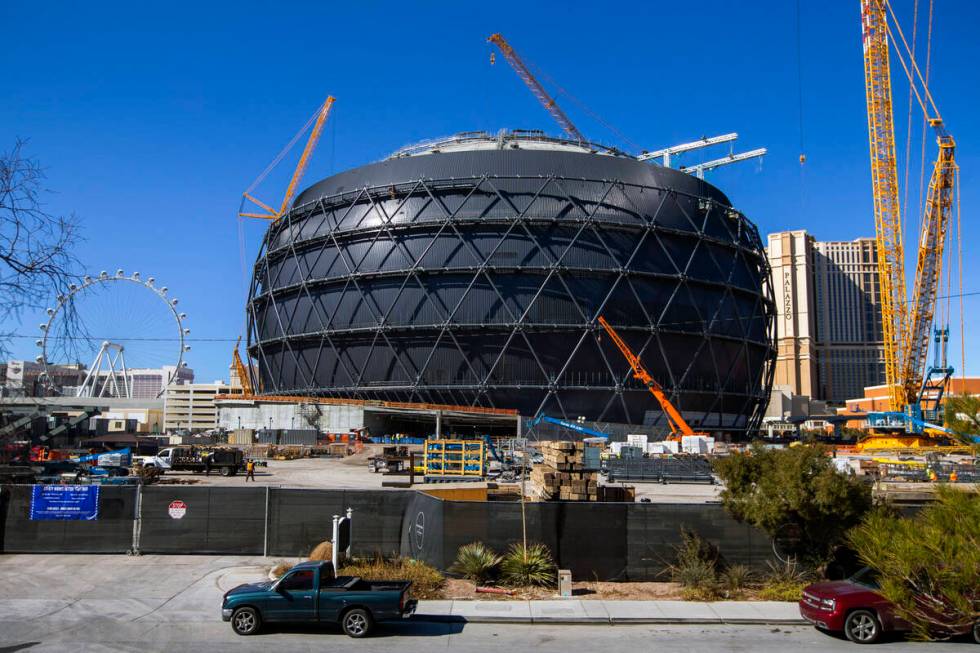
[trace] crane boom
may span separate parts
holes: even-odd
[[[582,142],[587,141],[584,137],[533,75],[515,51],[500,33],[493,33],[487,40],[497,46],[505,58],[532,93],[550,114],[568,136],[573,139]]]
[[[634,377],[644,383],[657,400],[665,414],[673,437],[697,435],[679,412],[668,399],[662,387],[646,370],[642,365],[638,356],[634,354],[630,348],[614,329],[601,315],[597,320],[617,346],[632,368]]]
[[[930,335],[941,276],[944,248],[948,226],[951,220],[953,196],[958,168],[955,162],[955,143],[950,136],[940,130],[939,141],[939,156],[935,163],[928,190],[925,214],[921,229],[916,272],[909,314],[909,324],[903,349],[906,353],[902,378],[905,385],[906,403],[917,402],[927,359]]]
[[[896,411],[902,410],[905,400],[901,343],[906,325],[906,293],[904,267],[904,255],[895,146],[886,9],[884,0],[861,0],[863,46],[874,212],[875,220],[886,383],[889,389],[889,410]]]
[[[242,338],[239,336],[233,351],[233,364],[240,383],[242,388],[242,394],[246,396],[253,396],[253,389],[249,373],[242,360],[239,354],[239,345]]]
[[[304,176],[313,152],[316,147],[335,98],[329,95],[318,112],[309,137],[289,183],[285,194],[278,211],[255,198],[247,191],[243,194],[243,198],[263,209],[264,213],[239,212],[240,217],[259,218],[273,220],[278,220],[288,211],[289,207]],[[287,147],[287,151],[292,145],[294,141]]]

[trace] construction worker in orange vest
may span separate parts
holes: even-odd
[[[253,459],[248,459],[246,466],[246,470],[247,474],[245,480],[246,483],[250,478],[254,483],[255,481],[254,473],[255,469],[255,463]]]

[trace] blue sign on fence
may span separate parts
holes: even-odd
[[[98,518],[99,495],[100,487],[96,485],[34,485],[33,489],[30,516],[30,520],[94,520]]]

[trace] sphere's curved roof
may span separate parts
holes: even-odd
[[[615,180],[630,184],[674,189],[681,192],[710,198],[725,205],[731,205],[727,196],[711,184],[681,171],[619,155],[612,150],[601,150],[573,142],[542,138],[536,139],[506,140],[476,138],[468,140],[470,147],[456,145],[451,148],[430,147],[414,153],[401,155],[397,153],[388,159],[348,170],[319,181],[301,192],[293,204],[297,206],[326,197],[364,188],[429,179],[467,178],[493,176],[541,178],[551,176],[597,180]],[[485,147],[489,144],[501,143],[502,147]]]

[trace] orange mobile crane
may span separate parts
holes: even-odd
[[[886,412],[869,414],[868,421],[873,433],[863,445],[867,448],[925,446],[934,444],[929,435],[942,435],[943,429],[923,419],[923,402],[930,400],[938,406],[951,371],[942,361],[926,372],[925,367],[939,289],[942,279],[942,266],[947,233],[953,212],[953,198],[958,175],[954,140],[946,131],[939,111],[888,0],[861,0],[862,34],[875,223],[877,244],[886,384],[889,389],[889,406]],[[895,46],[895,54],[907,76],[913,93],[937,139],[939,153],[932,172],[919,238],[916,273],[913,280],[911,301],[907,298],[903,233],[895,143],[889,53],[889,43]],[[945,354],[945,329],[936,331],[936,344]],[[937,383],[933,378],[938,371],[943,378]]]
[[[650,375],[642,365],[639,357],[635,355],[625,342],[601,315],[597,320],[617,346],[632,368],[634,378],[643,382],[656,399],[666,416],[671,433],[667,440],[678,441],[684,436],[706,436],[710,434],[702,432],[695,432],[667,397],[662,386]]]

